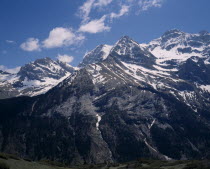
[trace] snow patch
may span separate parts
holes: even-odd
[[[144,141],[148,148],[156,152],[159,152],[154,148],[147,142],[146,138],[145,137]]]
[[[102,57],[104,61],[108,56],[109,55],[111,50],[113,46],[108,45],[104,45],[102,49],[102,50],[104,53],[104,54]]]
[[[149,129],[151,129],[155,123],[156,121],[156,119],[154,119],[149,127]]]
[[[98,131],[99,129],[99,124],[101,120],[101,116],[98,114],[96,114],[97,119],[96,128]]]
[[[210,85],[201,85],[200,87],[201,89],[210,93]]]

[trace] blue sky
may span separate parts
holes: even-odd
[[[100,44],[114,44],[121,36],[126,35],[141,43],[146,43],[161,36],[167,30],[176,28],[189,33],[196,33],[202,30],[210,31],[210,1],[208,0],[15,0],[0,0],[0,68],[12,68],[23,65],[29,62],[39,58],[49,57],[54,59],[59,58],[75,66],[81,61],[85,53]]]

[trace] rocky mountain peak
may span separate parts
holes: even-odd
[[[135,54],[132,52],[137,49],[140,49],[140,47],[138,43],[133,40],[129,37],[127,36],[123,36],[114,46],[111,51],[111,54],[112,52],[114,56],[116,54],[120,56],[125,55],[130,55],[128,56],[132,57],[131,55]]]
[[[19,70],[18,74],[21,78],[23,80],[26,78],[30,80],[39,80],[47,76],[47,77],[51,77],[57,79],[58,79],[62,76],[64,76],[66,72],[60,67],[58,62],[51,60],[53,59],[47,58],[42,58],[44,59],[39,59],[35,61],[25,65],[26,66],[21,67],[20,72]]]
[[[97,47],[86,54],[85,55],[82,62],[79,65],[79,67],[83,67],[89,64],[95,63],[105,60],[108,56],[111,50],[112,46],[104,44],[98,46]]]
[[[17,91],[16,94],[17,96],[22,95],[35,96],[46,92],[53,87],[73,73],[73,72],[77,69],[65,63],[58,60],[56,61],[48,57],[45,58],[36,60],[23,66],[22,66],[17,74],[4,74],[0,72],[1,78],[0,76],[0,80],[2,84],[2,86],[8,86],[10,87],[9,91]],[[5,94],[4,97],[7,97],[7,94]]]
[[[199,33],[194,34],[190,33],[186,33],[181,31],[177,29],[173,29],[166,32],[159,38],[152,41],[148,44],[146,48],[156,57],[156,63],[164,65],[177,66],[181,64],[191,57],[196,57],[204,59],[206,64],[208,62],[208,58],[210,54],[209,52],[210,50],[210,36],[208,32],[206,31],[202,31]]]
[[[138,46],[138,43],[133,40],[133,39],[126,35],[124,36],[122,36],[117,42],[114,46],[114,48],[118,46],[122,47],[125,46],[123,47],[127,46],[136,45]]]
[[[183,43],[183,39],[184,41],[188,35],[189,36],[188,34],[177,29],[171,29],[173,30],[166,31],[159,39],[160,43],[163,45],[170,43],[177,43],[175,42],[179,43]]]
[[[208,45],[210,41],[210,35],[208,31],[204,30],[199,32],[200,33],[194,34],[190,33],[186,33],[177,29],[171,29],[173,30],[166,31],[161,37],[161,38],[155,40],[160,42],[160,45],[169,44],[167,43],[172,43],[178,45],[182,45],[186,46],[188,45],[192,45],[192,47],[196,47],[199,45],[194,46],[194,44],[203,43],[200,45]]]
[[[21,67],[20,71],[18,72],[18,76],[20,76],[23,81],[26,78],[30,80],[39,80],[46,77],[57,79],[59,79],[67,74],[67,72],[68,72],[72,73],[75,69],[71,66],[66,63],[59,61],[60,60],[55,61],[50,58],[46,57],[47,58],[39,59],[35,60],[35,61],[25,65],[26,66]]]
[[[178,29],[172,29],[167,31],[161,36],[163,37],[165,37],[170,36],[168,37],[172,36],[176,36],[174,35],[179,36],[184,34],[186,34]]]
[[[150,64],[152,65],[154,61],[154,56],[140,45],[140,44],[132,39],[128,36],[124,36],[115,44],[110,53],[110,56],[113,56],[124,62],[130,63],[141,64],[147,65]]]
[[[34,61],[34,64],[41,64],[46,65],[52,62],[54,62],[51,58],[47,57],[39,59],[38,59]]]
[[[126,44],[130,43],[133,43],[134,41],[132,38],[127,35],[124,35],[124,37],[123,35],[117,43],[118,44],[125,43],[123,44],[128,43]]]

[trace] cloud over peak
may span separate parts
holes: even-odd
[[[74,59],[74,57],[73,56],[65,55],[67,54],[62,55],[58,54],[57,59],[62,62],[70,64],[68,63],[71,63]]]

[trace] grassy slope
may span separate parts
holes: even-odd
[[[0,159],[0,162],[5,162],[3,163],[9,164],[7,165],[11,168],[9,169],[69,169],[71,168],[66,168],[54,166],[46,165],[36,162],[29,162],[24,160],[20,160],[8,159],[9,160],[4,159]]]
[[[0,157],[0,163],[6,163],[10,168],[11,169],[210,169],[210,161],[170,161],[170,162],[154,160],[141,160],[130,162],[123,164],[111,164],[107,165],[103,164],[95,165],[88,165],[80,166],[69,168],[54,166],[46,163],[25,161],[25,160],[12,158],[4,159]],[[0,169],[2,169],[1,166],[0,164]]]

